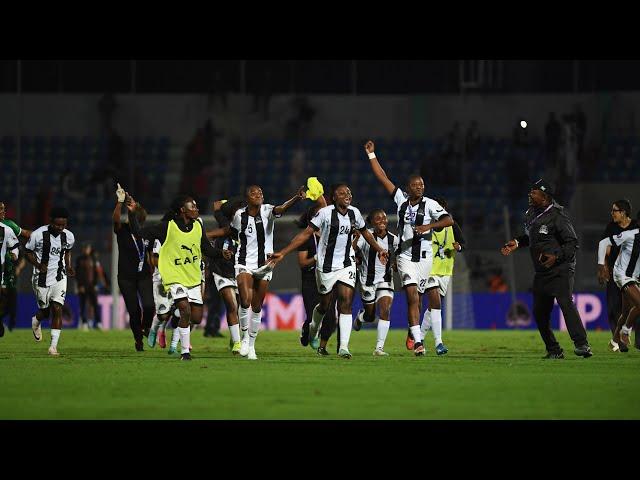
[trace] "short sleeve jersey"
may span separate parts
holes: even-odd
[[[235,264],[242,265],[254,269],[261,267],[266,263],[266,259],[269,254],[273,253],[273,234],[276,215],[274,213],[274,205],[267,204],[263,204],[255,217],[248,214],[248,207],[240,208],[235,214],[230,227],[237,232],[239,244],[235,258]]]
[[[65,261],[64,259],[65,253],[73,248],[75,242],[75,238],[72,232],[66,229],[56,235],[51,232],[48,225],[44,225],[33,231],[25,247],[28,250],[33,251],[36,257],[37,261],[46,265],[47,269],[47,273],[42,273],[34,267],[33,271],[33,275],[39,287],[48,287],[52,285],[66,277]]]
[[[319,210],[310,222],[313,229],[321,231],[317,247],[317,266],[322,272],[327,273],[345,268],[355,263],[355,255],[352,245],[352,234],[354,229],[363,229],[366,225],[360,212],[356,207],[348,206],[347,211],[344,215],[337,210],[333,204]]]

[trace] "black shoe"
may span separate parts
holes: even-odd
[[[189,353],[185,353],[181,354],[181,360],[186,360],[191,361],[192,359],[191,354]]]
[[[619,345],[619,351],[625,353],[629,351],[629,350],[628,346],[621,342],[617,344]],[[637,345],[636,348],[638,348]]]
[[[140,352],[144,351],[143,344],[143,342],[141,341],[136,341],[135,346],[136,351]]]
[[[211,333],[210,337],[220,338],[224,338],[224,335],[222,334],[218,331]]]
[[[321,356],[328,356],[329,354],[326,349],[325,347],[319,347],[317,350],[317,354]]]
[[[203,334],[204,337],[212,337],[214,336],[213,333],[210,332],[205,330]]]
[[[543,357],[541,358],[546,359],[565,359],[564,354],[562,350],[558,352],[549,352]]]
[[[300,341],[301,345],[305,347],[308,346],[309,342],[309,323],[304,322],[302,327],[300,337]]]
[[[574,353],[578,356],[583,356],[581,357],[587,358],[591,357],[593,354],[588,344],[584,344],[586,345],[579,346],[574,349]]]

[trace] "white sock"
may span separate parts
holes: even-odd
[[[256,313],[252,309],[250,313],[251,317],[249,327],[249,346],[254,348],[256,338],[261,324],[261,311],[257,312]]]
[[[231,325],[230,324],[229,329],[233,343],[239,342],[240,340],[240,333],[239,326],[240,325],[236,324],[235,325]]]
[[[151,327],[151,331],[156,332],[157,332],[160,325],[160,321],[157,316],[153,319]]]
[[[435,347],[442,342],[442,317],[440,309],[431,309],[431,321],[435,342]]]
[[[173,330],[173,333],[170,347],[175,350],[177,347],[180,336],[179,327]]]
[[[426,332],[431,328],[431,312],[428,308],[424,313],[421,325],[421,333],[423,338],[427,337],[426,336]]]
[[[248,334],[249,320],[249,315],[250,309],[245,309],[244,307],[240,306],[238,310],[240,328],[242,332],[242,336],[243,340]]]
[[[176,329],[179,333],[181,345],[181,354],[189,353],[190,335],[191,331],[189,327],[179,327]]]
[[[319,330],[322,324],[323,319],[325,314],[321,314],[318,310],[319,304],[314,307],[314,309],[312,313],[312,321],[314,329]]]
[[[414,339],[415,343],[423,342],[422,341],[423,339],[421,335],[420,327],[419,325],[415,325],[410,327],[410,330]]]
[[[58,341],[61,333],[61,329],[51,329],[51,347],[57,348]]]
[[[353,319],[351,314],[339,314],[340,338],[340,349],[347,349],[348,351],[348,346],[351,332],[352,324]]]
[[[384,346],[390,325],[390,321],[388,320],[379,319],[377,327],[377,340],[376,349],[382,350]]]

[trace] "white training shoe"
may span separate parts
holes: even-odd
[[[383,351],[383,349],[376,348],[373,352],[373,356],[389,356],[389,354]]]
[[[246,357],[249,353],[249,340],[248,336],[244,338],[243,338],[241,342],[240,355],[244,357]]]
[[[255,351],[255,347],[250,347],[248,353],[247,358],[250,360],[257,360],[256,352]]]
[[[619,350],[619,346],[612,338],[609,343],[609,349],[614,352],[620,351]]]
[[[52,346],[50,346],[48,350],[48,354],[52,356],[59,356],[59,354],[56,347]]]
[[[40,323],[34,315],[32,318],[32,327],[33,335],[36,341],[36,342],[40,342],[42,339],[42,334],[41,327]]]

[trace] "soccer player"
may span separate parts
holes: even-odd
[[[238,315],[239,293],[235,272],[235,256],[237,249],[232,233],[224,237],[219,237],[215,239],[213,246],[217,254],[211,261],[209,266],[212,278],[217,290],[213,295],[220,295],[225,305],[227,322],[230,333],[232,354],[238,355],[241,349],[240,330]],[[245,206],[245,200],[237,198],[226,202],[218,201],[214,202],[213,207],[214,215],[220,227],[229,227],[232,220],[237,210]]]
[[[621,248],[615,244],[610,247],[610,253],[606,257],[606,265],[598,266],[598,279],[601,285],[606,283],[606,292],[608,317],[611,333],[614,335],[620,314],[623,314],[622,309],[622,294],[612,277],[614,266]],[[620,199],[612,203],[611,212],[612,221],[607,225],[601,238],[606,238],[613,237],[624,231],[638,228],[638,222],[632,218],[632,206],[630,201],[626,199]],[[619,348],[621,352],[627,352],[628,348],[624,343],[620,343]],[[635,346],[640,349],[640,337],[636,335],[635,342]],[[636,331],[640,326],[640,317],[636,319]],[[624,312],[625,318],[628,312]],[[610,347],[613,347],[613,343],[610,343]]]
[[[433,260],[432,249],[432,229],[443,228],[453,225],[453,220],[444,208],[434,200],[424,195],[425,186],[424,181],[419,175],[411,175],[408,179],[406,192],[396,186],[386,175],[374,153],[374,141],[368,141],[364,147],[369,159],[374,174],[396,203],[398,215],[397,231],[399,239],[399,246],[396,252],[397,267],[407,299],[409,329],[414,341],[413,348],[415,356],[423,356],[425,352],[420,331],[420,308],[431,270]]]
[[[271,258],[276,265],[289,253],[305,243],[316,231],[320,231],[320,240],[318,244],[316,276],[316,283],[320,297],[320,302],[314,309],[309,330],[309,343],[313,349],[319,348],[318,331],[329,308],[334,288],[338,291],[339,329],[339,356],[348,359],[352,356],[348,347],[352,324],[351,310],[356,278],[355,256],[352,244],[353,231],[358,229],[385,264],[388,260],[388,251],[382,248],[367,229],[363,218],[359,210],[351,205],[352,195],[349,186],[343,182],[334,186],[332,196],[333,204],[319,210],[309,223],[308,227],[293,238],[287,247],[273,254]]]
[[[7,251],[7,254],[2,260],[4,264],[2,279],[0,286],[0,336],[4,335],[4,325],[1,321],[7,312],[9,316],[9,322],[8,326],[10,331],[14,328],[16,321],[17,293],[16,284],[17,278],[24,265],[24,257],[18,264],[13,259],[13,254]],[[31,231],[20,227],[13,221],[6,218],[6,207],[4,203],[0,201],[0,222],[10,228],[17,237],[29,238]]]
[[[149,346],[153,349],[157,339],[161,348],[166,348],[166,326],[169,319],[174,308],[172,299],[169,293],[164,287],[158,265],[159,263],[159,254],[161,246],[161,242],[155,238],[152,251],[150,256],[150,260],[153,270],[152,276],[154,301],[156,313],[156,318],[153,320],[147,341]],[[167,214],[160,220],[166,222],[171,221],[171,215]]]
[[[75,242],[75,238],[72,232],[67,229],[68,217],[68,212],[65,208],[53,207],[50,213],[50,224],[42,226],[33,231],[25,247],[25,255],[28,261],[34,266],[32,282],[33,289],[36,296],[38,310],[32,318],[32,329],[34,337],[37,342],[42,341],[41,320],[51,317],[51,342],[48,353],[53,356],[59,356],[57,348],[62,326],[62,308],[64,304],[67,290],[67,276],[73,277],[75,273],[71,261],[71,251]]]
[[[465,243],[460,226],[454,221],[454,225],[440,229],[433,229],[432,234],[432,244],[436,247],[430,276],[427,282],[426,295],[427,293],[428,306],[424,313],[421,328],[422,339],[424,339],[427,330],[433,329],[436,355],[442,355],[448,353],[448,349],[442,341],[442,300],[446,295],[451,277],[456,253],[461,251]],[[445,210],[449,210],[446,200],[441,198],[435,199]]]
[[[0,284],[4,285],[4,279],[5,261],[8,259],[15,262],[18,258],[19,254],[19,242],[17,237],[12,229],[3,223],[0,223]],[[0,319],[0,337],[4,335],[4,325]]]
[[[235,256],[235,271],[240,297],[239,319],[243,335],[241,342],[240,355],[256,361],[255,342],[261,322],[262,304],[272,277],[273,265],[269,258],[273,251],[273,241],[274,221],[298,201],[306,198],[305,187],[301,187],[295,195],[280,206],[264,204],[264,197],[261,187],[252,184],[245,190],[246,206],[237,210],[229,227],[207,232],[210,239],[227,235],[229,231],[240,241]]]
[[[614,245],[619,246],[620,250],[613,269],[613,279],[622,292],[623,308],[610,344],[613,351],[618,351],[620,342],[628,347],[630,333],[635,319],[640,309],[640,229],[636,228],[632,230],[621,231],[618,235],[602,239],[599,243],[598,262],[599,269],[605,269],[605,277],[609,277],[605,265],[605,253]]]
[[[363,322],[375,322],[376,307],[379,311],[379,317],[377,327],[377,343],[373,352],[373,356],[389,356],[384,350],[384,346],[390,325],[390,311],[394,296],[394,286],[391,268],[393,262],[382,263],[378,258],[374,249],[373,250],[363,237],[359,236],[354,242],[354,249],[361,254],[362,261],[358,267],[359,281],[359,287],[364,309],[360,310],[354,321],[354,331],[360,331]],[[398,249],[398,237],[387,230],[388,221],[386,213],[381,209],[375,209],[368,216],[366,222],[374,226],[370,231],[380,247],[391,253]]]
[[[212,257],[215,252],[207,237],[202,223],[198,220],[199,210],[195,200],[189,195],[179,195],[171,204],[172,219],[152,226],[140,228],[135,215],[131,215],[130,224],[133,234],[152,241],[159,240],[161,244],[159,256],[159,269],[163,285],[168,290],[180,313],[180,320],[177,329],[180,337],[181,349],[181,360],[191,360],[190,348],[190,324],[198,325],[201,321],[203,312],[201,259],[203,254]],[[126,205],[130,212],[136,207],[132,197]]]

